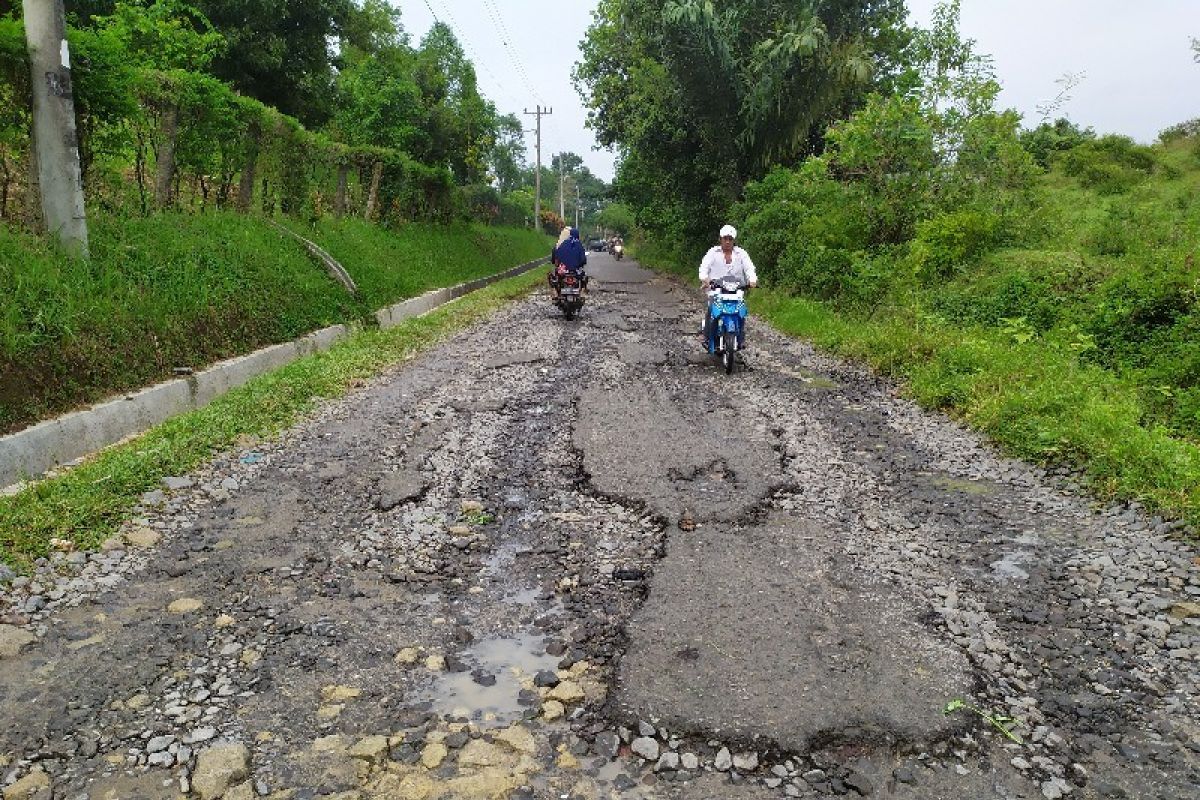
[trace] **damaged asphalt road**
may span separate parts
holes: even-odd
[[[753,322],[746,369],[728,377],[698,352],[699,297],[630,264],[594,257],[592,295],[579,318],[566,323],[540,293],[321,410],[276,442],[252,442],[145,497],[137,519],[98,553],[59,553],[0,594],[0,784],[5,800],[161,798],[397,798],[658,798],[740,800],[781,797],[1016,798],[1192,798],[1200,781],[1200,568],[1177,527],[1127,507],[1094,507],[1060,476],[999,457],[972,434],[899,398],[888,384]],[[951,700],[970,706],[945,715]]]

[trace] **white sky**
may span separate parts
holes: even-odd
[[[1081,125],[1094,127],[1099,133],[1122,133],[1147,143],[1169,125],[1200,116],[1200,65],[1191,60],[1190,37],[1200,37],[1200,0],[962,0],[962,35],[977,41],[976,51],[992,55],[1004,90],[999,102],[1022,113],[1028,126],[1040,121],[1035,107],[1053,98],[1060,89],[1054,82],[1068,72],[1086,74],[1060,112]],[[610,181],[614,173],[614,154],[594,150],[594,136],[585,126],[586,110],[571,84],[570,72],[579,55],[578,45],[591,22],[595,0],[392,0],[402,13],[402,23],[416,45],[432,24],[435,15],[452,26],[477,69],[481,91],[504,113],[532,112],[537,104],[554,108],[553,116],[543,117],[543,163],[564,150],[578,153],[595,175]],[[925,25],[937,0],[907,0],[914,22]],[[528,137],[530,161],[534,156],[532,132]],[[535,117],[521,117],[532,130]]]

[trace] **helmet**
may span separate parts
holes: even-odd
[[[727,224],[720,229],[719,235],[722,239],[727,236],[736,239],[738,234],[736,228]]]

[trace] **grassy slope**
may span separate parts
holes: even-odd
[[[548,239],[528,231],[465,226],[445,227],[410,226],[395,232],[358,220],[328,221],[304,232],[342,261],[363,288],[361,300],[353,300],[317,266],[297,243],[254,217],[215,213],[202,215],[170,214],[136,220],[93,215],[91,229],[93,258],[89,264],[69,260],[48,249],[40,240],[0,228],[0,375],[0,433],[44,417],[168,377],[175,366],[198,367],[337,322],[360,319],[377,308],[432,288],[487,274],[545,255]]]
[[[868,311],[847,310],[769,290],[757,293],[750,309],[786,332],[812,339],[818,346],[864,362],[904,383],[910,395],[925,406],[947,411],[990,436],[1008,453],[1042,463],[1066,463],[1082,469],[1098,496],[1139,499],[1155,510],[1200,524],[1200,451],[1196,438],[1160,422],[1165,412],[1153,402],[1159,393],[1146,382],[1169,368],[1176,349],[1159,355],[1154,348],[1187,348],[1187,332],[1164,332],[1132,357],[1101,356],[1080,326],[1117,303],[1101,293],[1114,284],[1180,274],[1200,284],[1200,272],[1189,268],[1200,259],[1200,163],[1192,142],[1182,142],[1160,151],[1160,161],[1168,168],[1125,194],[1104,196],[1082,188],[1056,172],[1046,176],[1035,246],[996,251],[943,287],[901,287],[890,302]],[[690,277],[690,265],[649,243],[636,254],[646,263]]]
[[[411,319],[390,330],[366,329],[324,353],[302,359],[280,370],[262,376],[220,398],[207,407],[170,420],[134,440],[106,450],[92,460],[62,476],[42,481],[14,496],[0,498],[0,560],[21,569],[49,551],[52,539],[65,539],[82,548],[93,548],[110,536],[127,517],[142,493],[159,485],[163,476],[184,474],[247,437],[269,437],[299,420],[319,398],[337,397],[388,366],[410,359],[455,331],[474,323],[510,300],[524,294],[544,278],[537,270],[479,291],[420,318]]]

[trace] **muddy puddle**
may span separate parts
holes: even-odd
[[[477,641],[461,653],[461,660],[469,667],[469,671],[441,673],[417,699],[431,702],[431,709],[439,714],[467,719],[483,727],[505,727],[521,719],[530,706],[520,704],[521,694],[538,671],[556,669],[559,658],[546,654],[540,637],[525,635],[514,637],[494,637]]]

